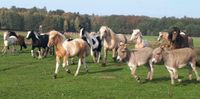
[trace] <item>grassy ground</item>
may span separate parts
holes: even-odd
[[[199,98],[200,96],[199,91],[200,87],[200,83],[196,82],[194,77],[192,81],[189,81],[187,76],[188,72],[187,68],[180,69],[179,74],[183,81],[182,83],[178,83],[174,86],[170,85],[170,80],[169,73],[163,65],[155,65],[155,70],[154,77],[153,81],[145,81],[147,70],[144,66],[137,69],[137,74],[141,77],[142,81],[141,83],[137,83],[130,75],[130,71],[126,64],[122,63],[114,63],[111,58],[110,54],[108,60],[109,64],[105,67],[102,67],[101,64],[93,64],[90,55],[87,59],[87,63],[89,68],[89,72],[85,73],[84,67],[81,68],[80,73],[76,78],[73,75],[76,69],[77,65],[69,65],[72,72],[71,74],[67,74],[61,66],[57,79],[52,79],[55,66],[55,56],[50,56],[41,60],[36,59],[31,57],[30,52],[30,45],[29,48],[20,52],[13,54],[0,55],[0,98],[3,99],[15,98],[18,99],[33,99],[37,98],[58,99],[62,98],[69,99],[132,99],[136,98],[141,99],[145,98],[149,99],[151,98],[156,99],[175,98],[188,99]],[[194,42],[196,47],[200,45],[200,38],[195,38]],[[157,37],[145,37],[145,39],[153,40]],[[2,44],[2,40],[0,40],[0,44]]]

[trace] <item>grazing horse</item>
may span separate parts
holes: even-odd
[[[149,42],[143,39],[143,37],[141,31],[138,29],[134,29],[130,39],[132,41],[133,39],[136,43],[135,46],[136,50],[137,48],[141,48],[148,47],[149,46]]]
[[[99,63],[101,55],[101,49],[102,47],[100,37],[99,35],[96,35],[96,33],[91,33],[91,36],[87,31],[86,32],[84,28],[81,28],[80,31],[80,37],[88,43],[91,49],[91,55],[93,58],[93,60],[96,64],[96,62]]]
[[[36,48],[40,49],[39,50],[38,52],[39,56],[38,57],[39,59],[42,58],[41,53],[41,48],[45,49],[44,53],[45,51],[44,55],[46,58],[49,48],[48,46],[47,48],[48,40],[49,36],[45,34],[41,35],[38,33],[32,30],[33,31],[28,31],[26,38],[28,39],[32,39],[32,45],[31,54],[34,58],[35,57],[34,50]]]
[[[9,46],[13,45],[13,53],[15,51],[15,47],[14,46],[16,45],[20,45],[20,49],[21,51],[23,46],[26,50],[27,47],[24,40],[24,37],[20,35],[16,35],[16,33],[14,32],[7,31],[9,32],[4,32],[4,38],[3,36],[4,40],[4,48],[2,50],[3,53],[6,53],[9,48]]]
[[[118,47],[118,43],[119,45],[120,41],[124,43],[127,43],[127,37],[126,39],[125,35],[121,34],[115,34],[109,27],[105,26],[101,26],[100,30],[99,28],[100,37],[103,42],[104,52],[104,61],[103,65],[106,65],[107,63],[107,56],[108,50],[112,50],[112,57],[115,62],[116,60],[116,54]]]
[[[185,35],[181,35],[180,33],[180,29],[176,27],[174,27],[173,26],[172,31],[169,32],[168,38],[171,43],[172,44],[174,49],[181,48],[189,47],[188,38],[189,37]]]
[[[79,58],[78,66],[76,72],[74,76],[77,76],[78,75],[81,64],[82,61],[86,70],[87,71],[88,71],[87,66],[85,62],[85,57],[89,55],[89,50],[90,48],[88,44],[82,39],[76,38],[78,39],[74,39],[70,41],[66,40],[65,36],[62,34],[58,32],[53,30],[54,31],[50,31],[49,35],[49,39],[48,46],[50,46],[55,45],[56,49],[56,67],[54,77],[55,78],[57,77],[58,69],[60,65],[60,59],[63,58],[63,64],[62,64],[66,71],[69,73],[70,71],[66,65],[68,66],[69,65],[68,62],[68,58],[71,57],[78,56]]]

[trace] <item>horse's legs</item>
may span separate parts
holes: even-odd
[[[78,75],[81,64],[82,58],[79,58],[78,65],[76,72],[74,76],[77,76]]]
[[[59,67],[60,63],[60,57],[58,56],[56,56],[56,66],[54,75],[54,79],[56,79]]]
[[[47,56],[50,48],[48,47],[45,48],[44,57],[46,57]]]
[[[108,49],[104,48],[104,61],[103,65],[106,65],[107,63],[107,53]]]
[[[200,78],[196,69],[196,64],[195,63],[197,62],[191,62],[190,64],[192,68],[192,69],[195,73],[197,81],[200,81]]]
[[[31,52],[31,56],[34,57],[35,57],[34,50],[35,47],[32,46]]]
[[[153,76],[154,69],[152,64],[151,59],[147,65],[148,72],[147,76],[147,80],[152,80]]]
[[[171,68],[167,66],[166,66],[168,71],[169,71],[171,79],[171,83],[173,86],[174,82],[174,74],[172,68]]]
[[[113,50],[112,48],[112,53],[113,51],[112,56],[113,60],[116,61],[116,51],[117,49],[115,47]]]
[[[41,59],[42,58],[41,53],[41,48],[39,48],[38,55],[39,53],[38,59]]]
[[[86,71],[87,72],[88,72],[88,68],[86,62],[85,63],[85,58],[83,58],[83,64]]]
[[[8,46],[4,46],[3,50],[2,48],[2,53],[5,54],[7,52]]]
[[[98,52],[97,53],[97,63],[101,62],[100,61],[101,55],[100,51]]]
[[[68,58],[69,57],[65,56],[63,58],[63,64],[62,65],[64,69],[65,67],[65,69],[69,74],[70,72],[70,70],[68,68],[69,64],[68,63]],[[67,65],[67,66],[66,67],[66,65]]]
[[[134,65],[130,67],[133,67],[131,68],[131,72],[132,76],[136,79],[136,81],[140,82],[140,77],[137,76],[136,71],[137,67],[138,66]]]
[[[91,47],[91,55],[93,58],[93,62],[96,63],[96,60],[95,53]]]

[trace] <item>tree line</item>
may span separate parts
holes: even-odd
[[[47,11],[47,7],[41,8],[34,7],[29,9],[25,8],[18,8],[14,6],[10,7],[12,8],[0,8],[0,29],[3,30],[14,30],[23,31],[32,30],[39,31],[39,27],[42,26],[42,32],[47,32],[54,29],[54,30],[72,32],[78,32],[80,27],[81,26],[85,27],[87,31],[98,31],[101,26],[104,25],[109,26],[114,32],[119,33],[129,34],[132,33],[132,30],[138,28],[141,30],[144,35],[158,35],[158,32],[163,31],[169,31],[169,29],[175,26],[178,27],[189,35],[194,36],[200,36],[200,18],[194,18],[186,17],[186,16],[182,18],[170,17],[155,18],[153,17],[144,16],[126,15],[128,16],[120,15],[115,15],[105,16],[81,14],[77,13],[66,12],[62,10],[58,9],[59,10]]]

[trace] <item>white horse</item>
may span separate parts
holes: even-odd
[[[9,46],[12,46],[12,52],[16,51],[15,50],[15,45],[19,44],[18,43],[18,40],[16,36],[9,36],[9,33],[8,32],[4,32],[3,38],[4,40],[4,48],[2,49],[2,53],[5,54],[9,48]]]
[[[135,47],[136,48],[140,48],[149,47],[149,42],[143,39],[143,37],[141,31],[138,29],[133,29],[133,32],[130,39],[131,41],[134,40],[136,42]]]
[[[116,56],[117,50],[119,46],[118,46],[120,42],[127,43],[127,39],[125,35],[121,34],[115,34],[109,27],[105,26],[101,26],[100,31],[99,29],[100,34],[100,38],[101,38],[103,42],[104,52],[104,61],[103,65],[106,65],[107,63],[107,56],[108,50],[112,50],[113,54],[112,57],[114,60],[115,62],[116,60]]]
[[[96,32],[91,32],[90,35],[87,31],[86,32],[84,28],[81,28],[80,31],[80,37],[84,40],[90,45],[91,51],[91,55],[93,58],[93,60],[96,64],[96,62],[99,63],[101,55],[101,50],[102,46],[101,43],[100,36],[95,33]]]

